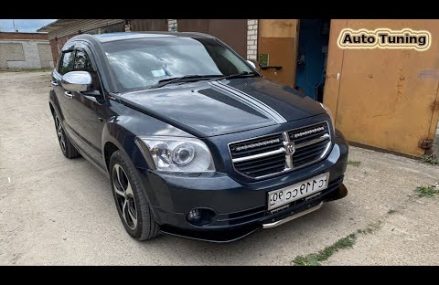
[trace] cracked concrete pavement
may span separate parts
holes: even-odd
[[[161,236],[153,241],[140,243],[130,238],[125,232],[117,214],[107,178],[84,159],[68,160],[63,157],[56,140],[55,131],[48,105],[48,92],[50,88],[50,77],[48,72],[0,72],[0,112],[2,120],[0,127],[0,264],[51,265],[102,265],[289,265],[296,256],[316,252],[357,230],[364,228],[371,223],[382,220],[381,226],[375,233],[359,236],[352,249],[342,249],[322,264],[331,265],[381,265],[406,264],[439,265],[439,224],[437,220],[439,213],[439,197],[418,198],[413,190],[418,186],[439,183],[439,166],[428,165],[418,161],[385,153],[351,147],[350,160],[360,162],[359,166],[348,165],[345,182],[350,192],[346,198],[325,205],[320,210],[274,229],[258,232],[238,242],[219,245],[168,236]],[[396,210],[392,215],[388,210]]]

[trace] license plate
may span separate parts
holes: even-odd
[[[329,172],[322,174],[298,183],[285,188],[268,192],[268,211],[285,205],[290,203],[294,201],[308,196],[323,190],[327,188],[329,180]]]

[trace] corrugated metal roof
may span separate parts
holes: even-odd
[[[48,32],[49,38],[50,39],[57,37],[61,37],[69,35],[73,35],[78,34],[79,30],[82,33],[87,32],[87,31],[124,22],[124,19],[92,19],[88,20],[80,19],[60,19],[39,29],[38,28],[38,32]]]

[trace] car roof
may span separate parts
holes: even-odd
[[[182,37],[198,39],[205,38],[215,39],[215,37],[210,35],[201,33],[193,32],[114,32],[116,33],[92,34],[80,34],[73,37],[68,40],[63,46],[62,51],[67,50],[71,48],[71,43],[78,41],[87,41],[91,44],[95,46],[99,46],[104,43],[111,42],[128,40],[135,39],[160,38],[177,38]]]
[[[180,37],[203,38],[212,38],[212,36],[205,34],[201,33],[185,32],[119,32],[115,33],[111,33],[99,34],[91,35],[97,40],[102,43],[114,41],[126,40],[130,39],[151,38],[165,38]]]

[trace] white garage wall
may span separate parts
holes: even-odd
[[[0,69],[28,69],[51,68],[53,67],[53,63],[50,46],[47,41],[4,40],[0,40]]]

